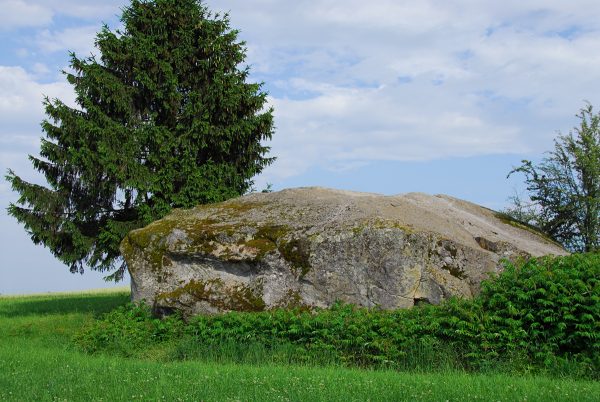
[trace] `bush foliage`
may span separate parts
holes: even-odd
[[[407,310],[385,311],[361,308],[341,303],[324,310],[275,310],[256,313],[231,313],[209,316],[198,316],[185,323],[178,315],[161,320],[152,317],[148,305],[128,305],[107,314],[80,333],[76,339],[79,346],[89,353],[106,352],[128,356],[148,354],[149,350],[162,350],[161,357],[169,359],[222,359],[225,354],[230,361],[332,363],[350,366],[422,370],[457,369],[482,371],[495,370],[514,372],[534,371],[596,377],[600,369],[600,254],[584,254],[564,257],[532,259],[515,265],[508,263],[502,274],[483,283],[481,294],[473,300],[451,299],[437,306],[426,305]]]

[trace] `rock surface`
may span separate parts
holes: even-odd
[[[537,233],[490,210],[465,201],[442,195],[432,196],[419,193],[391,196],[316,188],[298,188],[272,193],[257,193],[222,203],[201,206],[188,210],[176,210],[166,217],[144,228],[133,231],[123,240],[121,248],[131,274],[132,297],[134,301],[145,300],[161,315],[179,309],[186,315],[234,310],[255,311],[278,307],[311,306],[326,307],[338,300],[362,306],[387,309],[408,308],[419,302],[437,303],[453,295],[470,298],[477,293],[481,282],[488,274],[502,269],[501,259],[566,253],[561,247]]]

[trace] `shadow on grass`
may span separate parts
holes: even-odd
[[[110,311],[130,301],[130,295],[126,292],[114,292],[116,293],[94,294],[53,295],[41,296],[31,296],[8,298],[0,298],[0,317],[14,317],[36,315],[80,313],[92,313],[96,315]]]

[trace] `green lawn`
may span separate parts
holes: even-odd
[[[555,379],[540,377],[492,375],[475,375],[455,372],[431,374],[424,374],[332,368],[289,366],[260,366],[191,362],[173,362],[167,363],[102,356],[88,356],[77,351],[71,340],[76,331],[95,316],[127,302],[129,296],[125,291],[88,293],[0,298],[0,400],[165,400],[320,401],[364,401],[368,400],[383,401],[405,400],[410,401],[479,401],[597,401],[600,390],[600,382]]]

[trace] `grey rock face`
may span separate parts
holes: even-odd
[[[236,310],[254,311],[278,307],[311,306],[326,307],[338,300],[363,306],[390,309],[410,307],[419,302],[437,303],[453,295],[469,298],[477,294],[481,282],[488,274],[502,269],[501,259],[566,253],[561,247],[539,234],[488,209],[447,196],[431,196],[419,193],[391,196],[316,188],[300,188],[265,194],[253,194],[222,203],[175,211],[163,219],[131,233],[124,239],[121,248],[130,270],[133,301],[145,300],[161,314],[177,309],[188,315]]]

